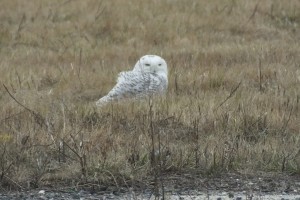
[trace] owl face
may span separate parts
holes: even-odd
[[[134,70],[140,70],[146,72],[150,72],[150,73],[166,75],[168,74],[167,65],[164,59],[158,56],[154,55],[145,55],[139,59],[134,68]]]

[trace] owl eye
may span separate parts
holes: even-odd
[[[144,65],[149,66],[151,65],[147,63],[147,64]]]
[[[158,66],[161,66],[163,64],[158,64]]]

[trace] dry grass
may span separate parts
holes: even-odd
[[[103,184],[124,184],[124,180],[139,181],[158,173],[183,172],[213,174],[223,171],[253,171],[300,173],[300,116],[299,111],[300,89],[300,2],[296,0],[284,1],[277,0],[251,1],[178,1],[138,0],[128,1],[116,0],[56,1],[36,0],[25,1],[17,0],[1,0],[0,5],[0,72],[1,76],[0,99],[0,178],[3,188],[7,186],[15,188],[32,187],[71,179],[73,185],[82,180]],[[157,54],[166,59],[169,69],[169,90],[167,96],[153,101],[133,102],[109,106],[100,110],[95,107],[95,101],[109,91],[114,84],[118,72],[132,68],[137,59],[144,54]],[[9,95],[9,91],[19,104]]]

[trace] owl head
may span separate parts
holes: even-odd
[[[138,70],[143,72],[150,73],[158,74],[167,76],[168,72],[167,68],[167,64],[165,60],[159,56],[155,55],[145,55],[138,60],[133,70]]]

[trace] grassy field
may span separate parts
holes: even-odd
[[[164,0],[101,1],[91,0],[51,0],[0,0],[0,7],[0,155],[0,189],[9,188],[19,189],[63,182],[68,182],[71,186],[83,182],[92,182],[101,185],[122,185],[159,177],[163,174],[197,173],[204,176],[227,172],[251,173],[264,172],[300,174],[300,2],[296,0],[270,0],[254,1],[230,0],[194,1]],[[110,105],[100,109],[95,106],[95,101],[104,95],[114,86],[119,71],[130,70],[138,59],[145,54],[157,54],[167,60],[169,71],[169,86],[167,95],[157,99]]]

